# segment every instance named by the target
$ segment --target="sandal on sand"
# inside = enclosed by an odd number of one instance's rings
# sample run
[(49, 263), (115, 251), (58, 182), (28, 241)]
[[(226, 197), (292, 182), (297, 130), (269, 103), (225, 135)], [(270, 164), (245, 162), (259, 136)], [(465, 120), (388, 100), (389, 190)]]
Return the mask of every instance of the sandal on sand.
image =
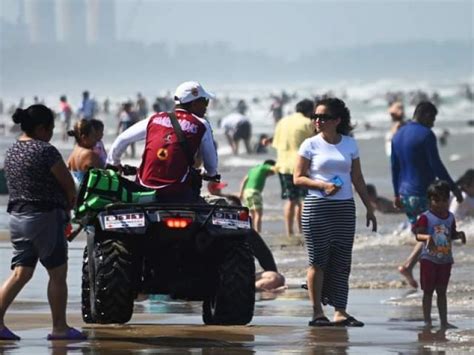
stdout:
[(47, 336), (47, 340), (86, 340), (87, 336), (81, 332), (74, 328), (69, 328), (67, 332), (65, 334), (53, 335), (55, 334), (50, 334)]
[(414, 278), (411, 270), (409, 270), (404, 266), (400, 266), (399, 265), (398, 270), (402, 276), (403, 275), (406, 279), (409, 285), (414, 288), (418, 288), (418, 284), (417, 282)]
[(20, 340), (20, 337), (15, 334), (6, 327), (4, 327), (0, 332), (0, 340)]
[(319, 327), (332, 326), (334, 326), (333, 325), (329, 319), (327, 317), (323, 316), (321, 317), (319, 317), (312, 320), (307, 324), (310, 326)]
[(333, 327), (334, 326), (355, 327), (363, 327), (364, 325), (364, 323), (358, 320), (351, 316), (350, 316), (342, 321), (332, 322)]

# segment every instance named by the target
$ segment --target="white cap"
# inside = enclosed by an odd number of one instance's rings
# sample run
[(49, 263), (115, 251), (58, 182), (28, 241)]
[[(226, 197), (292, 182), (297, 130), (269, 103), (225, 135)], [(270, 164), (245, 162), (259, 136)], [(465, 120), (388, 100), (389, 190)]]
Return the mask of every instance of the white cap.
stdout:
[(200, 83), (193, 81), (188, 81), (180, 84), (177, 88), (174, 95), (175, 103), (180, 104), (184, 104), (195, 100), (201, 98), (211, 99), (215, 98), (215, 95), (204, 90)]

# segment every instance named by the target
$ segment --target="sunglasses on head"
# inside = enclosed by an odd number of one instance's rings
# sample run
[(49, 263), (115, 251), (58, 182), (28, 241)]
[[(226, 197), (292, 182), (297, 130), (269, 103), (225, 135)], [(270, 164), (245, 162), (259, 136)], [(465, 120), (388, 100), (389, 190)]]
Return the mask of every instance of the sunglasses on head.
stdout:
[(311, 117), (312, 120), (318, 120), (324, 122), (330, 120), (334, 120), (337, 118), (333, 116), (328, 114), (313, 114)]

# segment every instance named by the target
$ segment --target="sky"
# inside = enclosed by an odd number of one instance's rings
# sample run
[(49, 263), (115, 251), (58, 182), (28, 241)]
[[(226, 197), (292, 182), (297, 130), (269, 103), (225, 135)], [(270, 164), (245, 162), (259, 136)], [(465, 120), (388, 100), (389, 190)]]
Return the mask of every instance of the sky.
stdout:
[(291, 55), (322, 48), (351, 47), (368, 44), (426, 39), (442, 41), (473, 38), (473, 1), (325, 1), (205, 1), (147, 1), (135, 2), (127, 0), (121, 3), (118, 15), (120, 19), (130, 19), (129, 26), (120, 26), (119, 34), (121, 38), (135, 39), (140, 38), (148, 42), (157, 41), (182, 42), (209, 41), (230, 42), (235, 48), (266, 51), (274, 54)]
[[(222, 42), (227, 43), (235, 49), (257, 51), (288, 58), (297, 57), (301, 54), (323, 48), (352, 47), (363, 45), (421, 40), (445, 41), (450, 40), (473, 40), (473, 0), (434, 1), (430, 0), (348, 0), (344, 1), (264, 0), (257, 1), (243, 0), (217, 0), (211, 1), (189, 0), (117, 0), (117, 32), (119, 39), (143, 41), (147, 43), (164, 42), (172, 46), (185, 43)], [(10, 20), (15, 19), (19, 0), (1, 0), (0, 15)]]

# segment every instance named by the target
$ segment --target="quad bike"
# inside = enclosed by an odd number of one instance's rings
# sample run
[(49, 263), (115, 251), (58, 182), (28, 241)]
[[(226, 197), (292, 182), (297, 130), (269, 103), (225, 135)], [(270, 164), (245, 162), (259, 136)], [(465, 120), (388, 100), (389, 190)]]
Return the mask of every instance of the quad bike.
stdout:
[[(180, 204), (161, 203), (150, 198), (153, 192), (139, 186), (120, 176), (112, 170), (91, 169), (81, 185), (75, 221), (87, 230), (87, 244), (84, 251), (82, 274), (82, 312), (84, 323), (126, 323), (132, 318), (134, 301), (138, 293), (168, 295), (172, 298), (194, 301), (203, 301), (202, 311), (204, 324), (243, 325), (252, 321), (255, 299), (255, 269), (253, 253), (247, 241), (251, 231), (248, 209), (244, 207), (232, 207), (218, 201), (212, 204), (204, 203)], [(98, 191), (98, 175), (107, 175), (110, 180), (105, 184), (109, 191)], [(109, 193), (113, 186), (118, 187), (114, 193)], [(100, 204), (93, 203), (102, 200)]]

